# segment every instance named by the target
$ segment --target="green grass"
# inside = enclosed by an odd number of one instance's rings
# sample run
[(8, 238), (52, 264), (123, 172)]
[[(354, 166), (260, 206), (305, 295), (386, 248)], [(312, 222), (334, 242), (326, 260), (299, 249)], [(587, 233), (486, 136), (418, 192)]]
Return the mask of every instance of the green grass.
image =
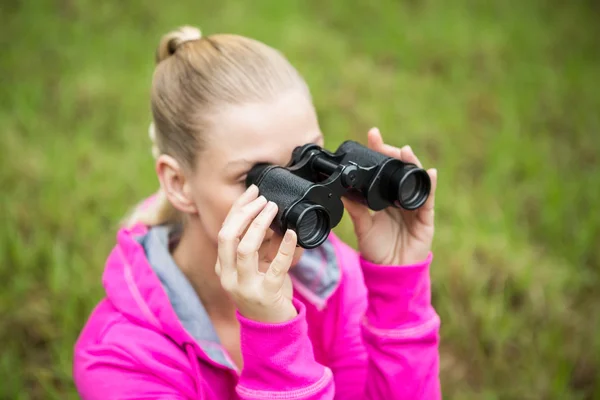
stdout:
[[(146, 130), (150, 119), (148, 96), (155, 47), (162, 33), (182, 24), (199, 25), (205, 33), (232, 32), (256, 37), (284, 51), (310, 83), (330, 149), (349, 137), (364, 142), (367, 128), (378, 125), (387, 141), (397, 145), (410, 144), (426, 165), (438, 167), (440, 180), (433, 273), (435, 305), (442, 318), (442, 382), (447, 399), (600, 399), (600, 206), (600, 27), (594, 2), (546, 0), (484, 2), (472, 0), (380, 1), (369, 0), (213, 2), (104, 1), (76, 0), (13, 2), (0, 3), (0, 128), (0, 211), (0, 344), (0, 399), (77, 398), (71, 378), (72, 346), (86, 318), (103, 293), (100, 278), (106, 256), (113, 244), (117, 221), (131, 206), (156, 188)], [(335, 231), (354, 245), (347, 218)]]

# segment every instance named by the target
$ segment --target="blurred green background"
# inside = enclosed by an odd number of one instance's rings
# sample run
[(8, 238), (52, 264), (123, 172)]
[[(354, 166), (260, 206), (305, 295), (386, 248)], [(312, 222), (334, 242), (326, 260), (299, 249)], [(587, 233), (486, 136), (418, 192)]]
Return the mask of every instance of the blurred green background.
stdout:
[[(593, 1), (530, 0), (516, 1), (437, 0), (179, 1), (3, 0), (0, 4), (0, 211), (0, 377), (0, 399), (77, 398), (71, 378), (72, 347), (89, 312), (103, 294), (100, 278), (104, 262), (113, 244), (118, 221), (132, 205), (157, 189), (147, 132), (149, 121), (149, 90), (156, 46), (162, 34), (184, 23), (200, 26), (204, 33), (231, 32), (251, 36), (282, 50), (304, 75), (311, 86), (329, 149), (349, 138), (364, 142), (369, 127), (378, 125), (386, 140), (396, 145), (410, 144), (427, 167), (437, 166), (440, 179), (433, 274), (435, 305), (442, 319), (441, 372), (445, 399), (600, 399), (600, 43), (599, 6)], [(336, 230), (348, 243), (355, 244), (347, 218)]]

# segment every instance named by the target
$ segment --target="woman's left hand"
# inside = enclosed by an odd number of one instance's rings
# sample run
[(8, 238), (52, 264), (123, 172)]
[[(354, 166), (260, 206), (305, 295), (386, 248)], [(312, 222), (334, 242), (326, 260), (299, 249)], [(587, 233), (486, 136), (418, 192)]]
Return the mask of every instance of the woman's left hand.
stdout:
[[(347, 199), (343, 198), (344, 205), (352, 220), (357, 237), (359, 251), (363, 258), (373, 263), (383, 265), (407, 265), (423, 261), (427, 258), (430, 251), (434, 234), (434, 210), (435, 192), (437, 184), (437, 169), (426, 170), (431, 178), (431, 191), (428, 199), (421, 208), (412, 211), (392, 207), (376, 212), (372, 212), (365, 206)], [(388, 156), (423, 167), (409, 146), (398, 148), (385, 144), (378, 129), (373, 127), (368, 134), (368, 148)]]

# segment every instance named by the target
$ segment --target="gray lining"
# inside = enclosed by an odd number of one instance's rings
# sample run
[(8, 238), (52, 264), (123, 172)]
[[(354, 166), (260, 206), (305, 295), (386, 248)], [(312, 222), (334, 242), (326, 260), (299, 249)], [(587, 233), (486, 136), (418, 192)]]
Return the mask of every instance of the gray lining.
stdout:
[(317, 297), (324, 301), (331, 296), (337, 285), (341, 276), (341, 272), (338, 265), (334, 247), (329, 240), (324, 242), (321, 246), (314, 249), (305, 250), (302, 257), (296, 266), (289, 271), (293, 276)]
[[(158, 277), (166, 293), (175, 312), (183, 326), (196, 340), (205, 353), (215, 362), (230, 368), (235, 368), (229, 361), (220, 345), (219, 339), (207, 313), (189, 281), (177, 266), (169, 251), (171, 235), (176, 234), (176, 230), (166, 226), (154, 226), (146, 234), (138, 238), (139, 243), (143, 246), (149, 263)], [(315, 296), (324, 301), (333, 293), (340, 279), (341, 273), (338, 266), (334, 248), (331, 241), (327, 241), (317, 249), (305, 250), (302, 257), (298, 263), (289, 273)], [(210, 346), (216, 343), (220, 346)]]
[(202, 349), (213, 361), (230, 368), (234, 368), (228, 360), (221, 348), (210, 346), (204, 342), (220, 344), (219, 339), (206, 311), (189, 281), (176, 265), (169, 251), (169, 226), (155, 226), (150, 229), (147, 234), (138, 239), (140, 243), (144, 248), (148, 261), (161, 282), (173, 308), (184, 328), (195, 338)]

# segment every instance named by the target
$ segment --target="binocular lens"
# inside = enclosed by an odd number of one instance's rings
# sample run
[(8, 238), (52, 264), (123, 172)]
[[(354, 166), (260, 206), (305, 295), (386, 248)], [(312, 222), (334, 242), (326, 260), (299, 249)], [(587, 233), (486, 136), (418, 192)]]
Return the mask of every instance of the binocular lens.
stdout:
[(323, 206), (306, 202), (301, 202), (294, 206), (289, 212), (287, 217), (290, 227), (296, 231), (298, 239), (298, 243), (305, 248), (313, 248), (318, 246), (324, 242), (328, 236), (331, 228), (329, 214)]
[(298, 233), (299, 237), (301, 237), (303, 241), (312, 237), (318, 231), (319, 223), (319, 219), (317, 211), (311, 210), (306, 213), (304, 217), (300, 223), (298, 227)]
[(392, 185), (396, 186), (396, 198), (402, 208), (409, 210), (413, 210), (421, 207), (428, 198), (431, 186), (430, 178), (426, 171), (415, 166), (408, 165), (395, 173), (392, 179)]
[(400, 187), (400, 201), (404, 203), (409, 201), (414, 195), (418, 186), (418, 181), (414, 174), (410, 174), (412, 175), (408, 175)]

